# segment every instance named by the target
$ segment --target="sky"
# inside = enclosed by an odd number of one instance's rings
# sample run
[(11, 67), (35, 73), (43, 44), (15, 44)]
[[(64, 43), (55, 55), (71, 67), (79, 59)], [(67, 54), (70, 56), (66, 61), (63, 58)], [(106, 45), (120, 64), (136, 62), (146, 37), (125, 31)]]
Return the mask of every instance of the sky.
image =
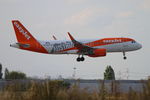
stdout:
[[(49, 76), (52, 78), (58, 78), (60, 75), (64, 78), (72, 78), (73, 72), (73, 68), (76, 67), (76, 78), (89, 79), (103, 79), (103, 74), (105, 70), (106, 66), (111, 65), (115, 72), (117, 79), (146, 79), (150, 74), (150, 64), (149, 59), (150, 55), (149, 50), (150, 52), (150, 30), (149, 26), (150, 20), (150, 0), (0, 0), (0, 47), (0, 62), (3, 66), (3, 71), (6, 67), (10, 70), (22, 71), (31, 77), (36, 77), (45, 78)], [(77, 55), (49, 55), (26, 51), (10, 47), (10, 44), (17, 42), (14, 30), (11, 22), (13, 20), (19, 20), (29, 31), (36, 39), (41, 40), (53, 40), (52, 36), (55, 35), (59, 40), (69, 39), (67, 32), (69, 32), (73, 35), (76, 40), (81, 39), (97, 39), (109, 37), (129, 37), (134, 39), (138, 42), (142, 44), (143, 48), (137, 51), (131, 52), (126, 53), (127, 57), (127, 60), (123, 60), (123, 53), (115, 53), (109, 54), (105, 57), (94, 58), (86, 57), (85, 62), (76, 62)]]

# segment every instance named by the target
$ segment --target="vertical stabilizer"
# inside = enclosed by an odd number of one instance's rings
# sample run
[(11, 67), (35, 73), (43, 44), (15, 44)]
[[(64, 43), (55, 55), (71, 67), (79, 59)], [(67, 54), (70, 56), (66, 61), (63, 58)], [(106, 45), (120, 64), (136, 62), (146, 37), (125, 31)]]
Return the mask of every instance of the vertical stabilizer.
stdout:
[(33, 51), (37, 52), (48, 53), (46, 49), (39, 43), (40, 42), (36, 40), (24, 26), (17, 20), (13, 20), (12, 22), (15, 32), (18, 43), (16, 44), (19, 45), (20, 49), (25, 49), (26, 50)]

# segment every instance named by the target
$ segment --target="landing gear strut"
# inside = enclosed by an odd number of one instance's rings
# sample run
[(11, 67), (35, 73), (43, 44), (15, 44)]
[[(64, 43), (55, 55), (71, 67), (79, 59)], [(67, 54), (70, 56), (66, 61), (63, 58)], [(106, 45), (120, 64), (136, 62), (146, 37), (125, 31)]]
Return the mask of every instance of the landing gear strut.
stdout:
[(126, 60), (128, 58), (125, 56), (125, 52), (123, 52), (123, 57), (124, 55), (123, 59)]
[(80, 57), (80, 54), (77, 59), (76, 58), (77, 62), (84, 61), (85, 59), (82, 54), (82, 57)]

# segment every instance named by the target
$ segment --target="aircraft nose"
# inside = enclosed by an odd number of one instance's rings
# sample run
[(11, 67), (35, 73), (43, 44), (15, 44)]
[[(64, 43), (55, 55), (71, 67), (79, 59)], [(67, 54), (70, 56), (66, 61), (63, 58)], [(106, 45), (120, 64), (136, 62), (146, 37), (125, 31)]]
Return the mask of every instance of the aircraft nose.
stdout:
[(142, 47), (142, 45), (138, 43), (138, 49), (141, 49)]

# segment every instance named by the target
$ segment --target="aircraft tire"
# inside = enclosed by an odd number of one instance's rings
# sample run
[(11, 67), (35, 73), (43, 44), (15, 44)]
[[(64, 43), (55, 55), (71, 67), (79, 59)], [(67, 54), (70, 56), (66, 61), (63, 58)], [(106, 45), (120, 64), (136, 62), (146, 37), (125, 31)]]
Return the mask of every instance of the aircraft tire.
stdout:
[(79, 57), (76, 59), (78, 63), (79, 61), (80, 63), (81, 59)]
[(128, 59), (126, 58), (128, 57), (123, 57), (124, 60)]
[(80, 60), (83, 61), (86, 59), (83, 57), (81, 57)]

